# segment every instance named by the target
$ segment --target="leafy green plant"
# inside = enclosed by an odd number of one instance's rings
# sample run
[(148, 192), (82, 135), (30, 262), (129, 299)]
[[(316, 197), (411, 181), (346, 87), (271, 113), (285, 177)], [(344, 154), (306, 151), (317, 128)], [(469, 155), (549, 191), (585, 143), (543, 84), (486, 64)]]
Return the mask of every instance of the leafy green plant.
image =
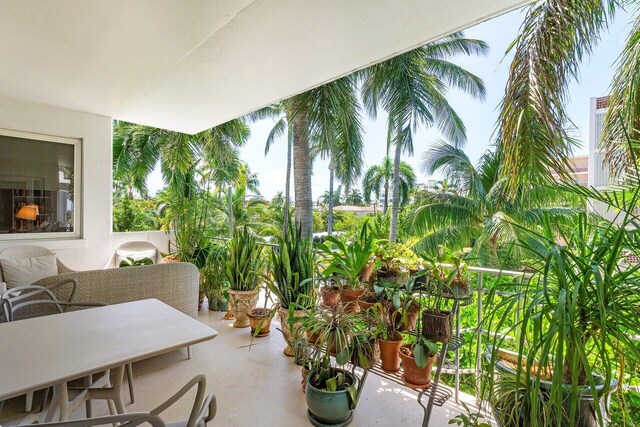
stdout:
[(330, 359), (328, 357), (321, 359), (320, 363), (316, 364), (312, 371), (310, 382), (314, 387), (319, 389), (333, 392), (345, 389), (348, 393), (351, 409), (355, 409), (358, 399), (358, 392), (355, 386), (354, 375), (343, 370), (337, 369), (330, 364)]
[(465, 410), (465, 413), (460, 413), (451, 419), (448, 424), (452, 425), (454, 424), (461, 427), (491, 427), (491, 423), (484, 421), (485, 417), (480, 414), (479, 411), (473, 412), (469, 406), (464, 402), (460, 402)]
[(248, 291), (255, 290), (260, 284), (262, 277), (264, 266), (264, 261), (262, 256), (263, 246), (258, 244), (256, 237), (246, 226), (234, 230), (233, 238), (229, 241), (229, 258), (227, 262), (226, 269), (227, 276), (231, 289), (235, 291)]
[(121, 261), (119, 265), (120, 268), (127, 267), (140, 266), (149, 265), (153, 265), (154, 263), (152, 259), (148, 257), (145, 257), (137, 260), (131, 257), (127, 257)]
[(302, 235), (301, 227), (296, 228), (289, 222), (288, 232), (277, 239), (278, 247), (272, 249), (270, 253), (270, 264), (272, 275), (267, 282), (268, 289), (278, 298), (281, 307), (286, 309), (295, 308), (307, 309), (315, 306), (315, 294), (313, 285), (314, 275), (314, 259), (313, 246), (311, 240)]
[[(227, 276), (227, 262), (229, 258), (229, 247), (225, 244), (212, 244), (208, 249), (204, 264), (200, 269), (203, 276), (202, 288), (206, 295), (209, 301), (209, 306), (220, 307), (228, 298), (229, 280)], [(199, 254), (204, 255), (200, 252)]]
[[(640, 264), (626, 264), (626, 251), (636, 255), (640, 253), (640, 240), (631, 230), (636, 228), (640, 189), (637, 185), (612, 192), (602, 192), (573, 185), (565, 185), (565, 190), (586, 194), (619, 210), (615, 221), (591, 217), (584, 212), (575, 227), (559, 236), (559, 243), (542, 235), (535, 230), (522, 230), (518, 244), (533, 256), (529, 263), (535, 268), (531, 279), (493, 307), (501, 309), (503, 313), (518, 311), (521, 318), (511, 327), (516, 339), (515, 383), (524, 386), (525, 405), (511, 404), (521, 412), (514, 416), (529, 419), (532, 425), (576, 425), (583, 412), (585, 396), (592, 396), (592, 411), (600, 424), (604, 422), (605, 414), (598, 402), (608, 397), (617, 386), (618, 378), (623, 378), (627, 362), (640, 362), (640, 347), (630, 337), (640, 334)], [(499, 347), (505, 341), (497, 336), (492, 342), (493, 349), (488, 370), (492, 373), (499, 369)], [(506, 315), (488, 318), (490, 330), (499, 330), (506, 321)], [(495, 296), (501, 287), (496, 287), (490, 296)], [(541, 414), (546, 414), (547, 419), (541, 418)], [(546, 410), (540, 411), (540, 404)]]
[(327, 236), (324, 243), (318, 243), (316, 246), (320, 253), (328, 262), (328, 264), (323, 273), (328, 276), (335, 275), (342, 276), (346, 281), (345, 285), (350, 289), (355, 289), (361, 286), (360, 275), (367, 265), (372, 260), (374, 240), (367, 230), (367, 224), (365, 223), (362, 228), (359, 238), (346, 243), (334, 236)]

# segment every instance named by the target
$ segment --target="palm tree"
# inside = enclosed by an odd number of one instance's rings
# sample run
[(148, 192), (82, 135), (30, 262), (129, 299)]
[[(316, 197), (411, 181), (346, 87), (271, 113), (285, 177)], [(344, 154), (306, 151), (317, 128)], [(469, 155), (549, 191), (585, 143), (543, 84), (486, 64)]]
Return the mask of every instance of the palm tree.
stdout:
[(447, 60), (457, 55), (485, 55), (489, 48), (483, 41), (465, 38), (462, 32), (458, 32), (363, 70), (363, 100), (371, 116), (375, 118), (379, 106), (388, 113), (388, 145), (394, 146), (393, 193), (392, 214), (389, 241), (396, 241), (400, 200), (400, 171), (401, 157), (402, 153), (413, 154), (413, 133), (420, 125), (435, 126), (448, 138), (458, 144), (464, 142), (466, 138), (464, 124), (446, 99), (446, 92), (448, 87), (456, 88), (482, 100), (485, 95), (485, 88), (481, 79), (457, 65)]
[(365, 204), (364, 199), (361, 193), (358, 189), (353, 189), (350, 193), (346, 194), (343, 201), (347, 205), (357, 206), (361, 206)]
[(195, 180), (194, 170), (204, 163), (217, 174), (218, 182), (224, 176), (237, 176), (241, 165), (236, 149), (245, 144), (251, 134), (249, 128), (243, 120), (236, 119), (194, 135), (187, 134), (120, 121), (114, 122), (113, 145), (113, 157), (114, 179), (126, 183), (143, 195), (147, 192), (146, 179), (159, 162), (165, 184), (174, 188), (185, 188)]
[[(393, 164), (390, 157), (386, 156), (381, 164), (372, 166), (366, 172), (362, 184), (364, 196), (364, 200), (367, 204), (371, 203), (371, 197), (372, 193), (375, 195), (376, 201), (379, 200), (381, 192), (384, 194), (384, 214), (387, 214), (389, 195), (389, 183), (393, 177)], [(412, 167), (407, 163), (401, 160), (399, 171), (399, 201), (400, 205), (404, 205), (409, 198), (409, 192), (415, 184), (416, 177)]]
[(332, 192), (333, 191), (325, 191), (320, 199), (320, 203), (327, 206), (340, 206), (342, 203), (342, 196), (341, 198), (342, 191), (342, 187), (338, 186), (337, 190)]
[[(501, 105), (498, 126), (498, 150), (504, 162), (503, 173), (510, 196), (514, 197), (526, 186), (550, 182), (554, 171), (568, 179), (567, 171), (571, 170), (568, 159), (576, 143), (565, 128), (570, 121), (564, 110), (569, 83), (578, 76), (580, 62), (591, 53), (599, 40), (599, 35), (609, 24), (616, 9), (624, 3), (616, 0), (537, 0), (528, 10), (518, 36), (510, 48), (514, 55), (510, 68), (509, 77)], [(621, 138), (624, 129), (616, 123), (618, 112), (622, 113), (627, 129), (637, 129), (639, 114), (637, 98), (632, 94), (638, 92), (639, 82), (636, 75), (639, 43), (638, 30), (640, 22), (637, 21), (629, 38), (627, 48), (620, 59), (612, 91), (611, 105), (604, 134), (609, 152), (608, 157), (616, 164), (613, 148)]]
[[(301, 227), (304, 235), (311, 236), (313, 221), (313, 204), (311, 187), (312, 164), (314, 156), (328, 157), (334, 166), (335, 174), (341, 182), (350, 185), (359, 176), (362, 166), (362, 154), (363, 146), (361, 134), (360, 109), (358, 104), (356, 83), (353, 76), (347, 76), (308, 91), (253, 113), (250, 117), (255, 120), (268, 117), (276, 118), (276, 123), (268, 136), (265, 153), (276, 138), (287, 132), (289, 144), (292, 150), (288, 152), (287, 186), (289, 182), (291, 151), (293, 156), (295, 207), (295, 216), (297, 224)], [(285, 188), (285, 196), (288, 201), (288, 187)], [(331, 177), (330, 188), (333, 182)]]
[(437, 141), (423, 154), (422, 167), (425, 174), (444, 173), (448, 181), (457, 183), (459, 193), (447, 192), (426, 193), (416, 207), (413, 216), (413, 232), (422, 238), (416, 243), (417, 250), (433, 255), (437, 255), (439, 246), (444, 245), (453, 250), (471, 247), (482, 262), (495, 266), (499, 251), (504, 249), (517, 240), (518, 229), (515, 224), (539, 227), (546, 224), (550, 230), (570, 223), (579, 210), (577, 200), (568, 200), (565, 195), (546, 187), (535, 187), (522, 192), (515, 198), (510, 197), (506, 189), (506, 181), (500, 177), (502, 162), (499, 153), (488, 151), (483, 155), (476, 168), (462, 149), (442, 141)]

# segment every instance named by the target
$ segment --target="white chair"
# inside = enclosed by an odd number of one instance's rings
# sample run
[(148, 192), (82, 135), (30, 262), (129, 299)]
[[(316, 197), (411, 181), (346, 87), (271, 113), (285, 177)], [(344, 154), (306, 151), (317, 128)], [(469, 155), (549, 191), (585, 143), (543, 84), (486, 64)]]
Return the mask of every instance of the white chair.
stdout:
[(192, 407), (190, 415), (188, 420), (177, 423), (172, 423), (171, 426), (197, 427), (204, 427), (215, 417), (217, 410), (217, 404), (215, 394), (210, 394), (205, 397), (206, 379), (204, 375), (200, 374), (195, 377), (179, 391), (159, 406), (149, 412), (141, 412), (115, 415), (61, 422), (40, 424), (41, 426), (54, 427), (89, 427), (101, 425), (120, 423), (120, 427), (134, 427), (144, 423), (150, 424), (154, 427), (166, 427), (167, 425), (159, 415), (170, 407), (187, 393), (193, 386), (197, 384), (196, 398)]
[(164, 263), (161, 252), (151, 241), (130, 241), (120, 245), (115, 251), (108, 263), (104, 268), (115, 268), (119, 267), (120, 259), (130, 257), (136, 260), (146, 257), (151, 258), (154, 264)]

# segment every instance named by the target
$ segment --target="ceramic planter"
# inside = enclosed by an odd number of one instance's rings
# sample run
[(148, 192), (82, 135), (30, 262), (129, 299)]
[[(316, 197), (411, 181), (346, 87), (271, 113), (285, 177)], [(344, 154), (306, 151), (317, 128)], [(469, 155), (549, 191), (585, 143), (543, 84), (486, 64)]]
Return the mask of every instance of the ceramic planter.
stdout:
[(359, 289), (355, 290), (343, 288), (340, 295), (341, 302), (346, 312), (360, 312), (359, 301), (359, 297), (364, 293), (364, 289)]
[(419, 368), (416, 364), (414, 357), (409, 355), (404, 352), (406, 350), (410, 350), (410, 345), (403, 345), (399, 351), (399, 355), (402, 363), (403, 371), (403, 380), (406, 386), (415, 389), (422, 389), (430, 387), (431, 377), (431, 372), (434, 364), (437, 358), (437, 354), (429, 357), (427, 365), (423, 368)]
[(235, 319), (233, 326), (237, 328), (243, 328), (251, 326), (247, 314), (250, 310), (256, 306), (259, 294), (259, 289), (250, 291), (241, 291), (229, 290), (230, 298), (232, 301), (233, 314)]
[[(599, 405), (602, 413), (606, 415), (609, 404), (609, 400), (604, 398), (598, 398), (592, 394), (590, 386), (579, 386), (576, 393), (573, 389), (573, 385), (563, 384), (563, 395), (564, 399), (563, 406), (568, 414), (571, 408), (571, 399), (579, 398), (579, 402), (577, 406), (578, 415), (573, 425), (576, 427), (596, 427), (600, 426), (596, 412), (595, 405)], [(498, 349), (498, 358), (494, 366), (499, 374), (507, 374), (511, 377), (516, 376), (516, 371), (510, 366), (500, 361), (503, 360), (509, 360), (517, 364), (518, 353), (512, 351), (503, 349)], [(605, 382), (603, 377), (597, 374), (593, 374), (597, 394), (605, 387)], [(552, 389), (552, 383), (541, 379), (540, 384), (540, 389), (546, 393), (550, 393)], [(488, 361), (492, 361), (492, 354), (493, 346), (488, 346), (485, 352), (485, 357)], [(499, 412), (494, 409), (494, 415), (499, 426), (506, 425), (499, 415)], [(618, 380), (612, 379), (610, 385), (611, 392), (615, 391), (618, 386)], [(529, 382), (536, 383), (536, 378), (531, 376)], [(496, 402), (492, 400), (491, 404), (493, 408)], [(604, 425), (606, 426), (607, 422), (605, 415)], [(522, 360), (526, 361), (526, 357)]]
[(270, 331), (271, 319), (271, 310), (264, 308), (252, 308), (247, 314), (250, 323), (251, 331), (252, 336), (259, 337), (263, 337), (269, 335)]
[[(301, 326), (298, 321), (298, 324), (294, 324), (293, 331), (293, 336), (291, 333), (291, 328), (288, 322), (288, 309), (280, 308), (278, 311), (278, 315), (280, 320), (282, 332), (288, 345), (284, 348), (283, 352), (286, 356), (291, 357), (295, 357), (295, 352), (290, 343), (293, 344), (296, 339), (300, 338), (300, 332)], [(306, 316), (306, 311), (302, 310), (294, 310), (293, 314), (294, 318), (298, 318)]]
[[(349, 425), (353, 417), (353, 411), (351, 408), (351, 402), (349, 394), (346, 390), (341, 390), (332, 392), (315, 388), (309, 381), (314, 372), (308, 372), (306, 379), (306, 386), (305, 397), (308, 408), (309, 421), (316, 426), (329, 426), (334, 425), (345, 426)], [(347, 377), (351, 378), (354, 385), (356, 385), (356, 380), (350, 372), (343, 370), (339, 370)]]
[(399, 354), (400, 349), (402, 345), (402, 340), (392, 341), (387, 341), (380, 339), (379, 342), (381, 357), (382, 369), (386, 372), (391, 372), (389, 373), (397, 372), (400, 368), (400, 364), (401, 362)]

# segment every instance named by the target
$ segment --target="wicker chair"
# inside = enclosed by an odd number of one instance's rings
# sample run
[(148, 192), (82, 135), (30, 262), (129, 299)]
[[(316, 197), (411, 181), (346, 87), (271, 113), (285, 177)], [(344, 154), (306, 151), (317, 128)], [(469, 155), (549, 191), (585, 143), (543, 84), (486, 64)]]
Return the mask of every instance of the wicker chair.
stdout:
[(164, 263), (161, 252), (152, 242), (148, 241), (130, 241), (120, 245), (116, 250), (107, 264), (104, 268), (115, 268), (119, 267), (117, 261), (118, 253), (119, 251), (134, 254), (137, 252), (155, 251), (155, 257), (152, 258), (153, 263), (156, 264)]

